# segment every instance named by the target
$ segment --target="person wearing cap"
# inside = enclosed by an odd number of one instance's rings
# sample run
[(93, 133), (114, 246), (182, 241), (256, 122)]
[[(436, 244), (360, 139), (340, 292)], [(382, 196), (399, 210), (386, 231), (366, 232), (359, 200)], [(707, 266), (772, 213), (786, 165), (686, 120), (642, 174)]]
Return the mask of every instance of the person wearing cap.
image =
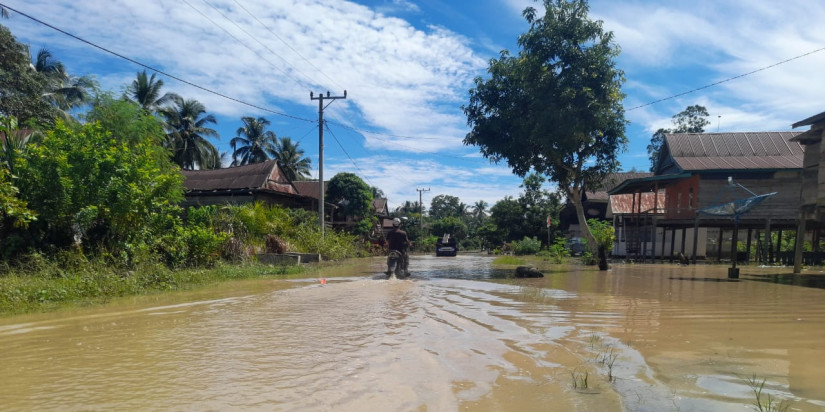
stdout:
[(405, 274), (409, 275), (408, 269), (409, 261), (407, 250), (410, 244), (407, 233), (400, 228), (401, 224), (401, 220), (398, 218), (393, 218), (393, 228), (386, 236), (389, 251), (396, 250), (402, 255), (403, 266)]

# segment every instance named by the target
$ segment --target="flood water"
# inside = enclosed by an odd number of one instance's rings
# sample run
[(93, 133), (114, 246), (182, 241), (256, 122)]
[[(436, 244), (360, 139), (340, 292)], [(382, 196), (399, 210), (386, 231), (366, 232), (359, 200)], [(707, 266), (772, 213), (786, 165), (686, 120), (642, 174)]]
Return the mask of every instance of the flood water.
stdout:
[(453, 258), (413, 256), (410, 280), (382, 280), (383, 259), (368, 260), (360, 266), (337, 269), (303, 280), (259, 280), (224, 284), (203, 290), (124, 300), (100, 307), (0, 319), (0, 410), (141, 410), (424, 411), (754, 411), (755, 395), (747, 380), (764, 381), (762, 400), (785, 401), (792, 411), (821, 411), (825, 409), (825, 295), (821, 273), (792, 277), (789, 269), (743, 267), (740, 281), (727, 281), (725, 266), (613, 265), (608, 273), (576, 266), (540, 279), (504, 279), (509, 271), (493, 269), (487, 255), (464, 255)]

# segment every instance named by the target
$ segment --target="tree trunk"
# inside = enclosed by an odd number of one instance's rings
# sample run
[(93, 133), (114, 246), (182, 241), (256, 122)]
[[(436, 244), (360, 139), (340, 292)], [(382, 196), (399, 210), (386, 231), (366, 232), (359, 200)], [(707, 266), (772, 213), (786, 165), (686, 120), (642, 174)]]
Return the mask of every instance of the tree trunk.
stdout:
[(598, 260), (599, 258), (598, 264), (599, 270), (605, 271), (609, 269), (608, 265), (606, 249), (604, 246), (600, 245), (598, 248)]
[[(595, 239), (591, 232), (588, 224), (587, 224), (581, 200), (581, 189), (570, 188), (569, 193), (576, 211), (582, 233), (587, 241), (588, 249), (592, 254), (597, 255), (598, 253), (598, 247)], [(600, 270), (607, 270), (607, 266), (605, 269), (601, 269), (601, 262), (600, 265)], [(605, 264), (606, 266), (606, 259)]]

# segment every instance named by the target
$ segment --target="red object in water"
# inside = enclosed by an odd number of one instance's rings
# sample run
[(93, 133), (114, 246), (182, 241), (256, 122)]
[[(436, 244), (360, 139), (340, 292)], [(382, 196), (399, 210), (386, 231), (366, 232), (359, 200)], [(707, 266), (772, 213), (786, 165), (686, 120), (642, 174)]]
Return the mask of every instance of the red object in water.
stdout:
[(321, 280), (320, 278), (320, 282), (322, 285), (326, 284), (326, 281), (323, 277)]

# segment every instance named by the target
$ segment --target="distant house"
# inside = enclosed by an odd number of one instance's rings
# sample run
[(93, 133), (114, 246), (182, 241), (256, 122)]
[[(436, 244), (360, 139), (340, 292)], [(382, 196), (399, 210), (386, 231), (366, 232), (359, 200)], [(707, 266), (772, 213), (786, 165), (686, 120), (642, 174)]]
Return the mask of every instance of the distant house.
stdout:
[[(318, 181), (297, 181), (292, 183), (300, 194), (313, 198), (316, 206), (319, 198), (319, 185)], [(372, 201), (371, 206), (375, 216), (379, 219), (378, 222), (381, 223), (389, 217), (389, 213), (386, 198), (377, 198)], [(333, 220), (331, 224), (335, 227), (347, 227), (355, 225), (356, 221), (353, 216), (347, 216), (342, 219)], [(333, 211), (337, 206), (327, 202), (325, 208), (328, 216), (336, 214)], [(324, 190), (327, 189), (329, 181), (324, 181)], [(391, 218), (389, 222), (391, 228)]]
[[(656, 206), (644, 217), (644, 210), (639, 210), (640, 232), (649, 231), (651, 248), (642, 255), (653, 258), (671, 258), (680, 252), (694, 258), (698, 256), (720, 260), (731, 258), (733, 228), (747, 231), (747, 236), (738, 236), (738, 240), (746, 242), (746, 248), (750, 253), (754, 239), (758, 245), (757, 251), (766, 259), (774, 254), (769, 235), (772, 231), (795, 230), (802, 176), (803, 150), (800, 144), (791, 140), (801, 133), (795, 132), (759, 132), (754, 133), (681, 133), (665, 135), (654, 176), (627, 180), (609, 192), (611, 196), (625, 194), (664, 193), (664, 204)], [(733, 217), (712, 217), (697, 213), (701, 209), (752, 196), (752, 194), (730, 183), (740, 184), (755, 194), (778, 193), (752, 209), (735, 223)]]
[(185, 197), (184, 206), (194, 206), (224, 204), (230, 203), (237, 204), (250, 203), (259, 201), (291, 208), (300, 208), (312, 210), (313, 202), (312, 198), (299, 193), (291, 181), (285, 175), (275, 160), (241, 166), (211, 170), (187, 170), (181, 171), (184, 177)]
[[(608, 192), (626, 180), (631, 179), (652, 176), (653, 173), (625, 172), (619, 173), (612, 173), (607, 176), (599, 189), (593, 190), (585, 190), (582, 199), (582, 203), (586, 219), (593, 218), (603, 220), (613, 218), (608, 214), (610, 197)], [(568, 239), (573, 238), (582, 237), (579, 221), (575, 208), (572, 202), (568, 201), (559, 213), (559, 227)]]

